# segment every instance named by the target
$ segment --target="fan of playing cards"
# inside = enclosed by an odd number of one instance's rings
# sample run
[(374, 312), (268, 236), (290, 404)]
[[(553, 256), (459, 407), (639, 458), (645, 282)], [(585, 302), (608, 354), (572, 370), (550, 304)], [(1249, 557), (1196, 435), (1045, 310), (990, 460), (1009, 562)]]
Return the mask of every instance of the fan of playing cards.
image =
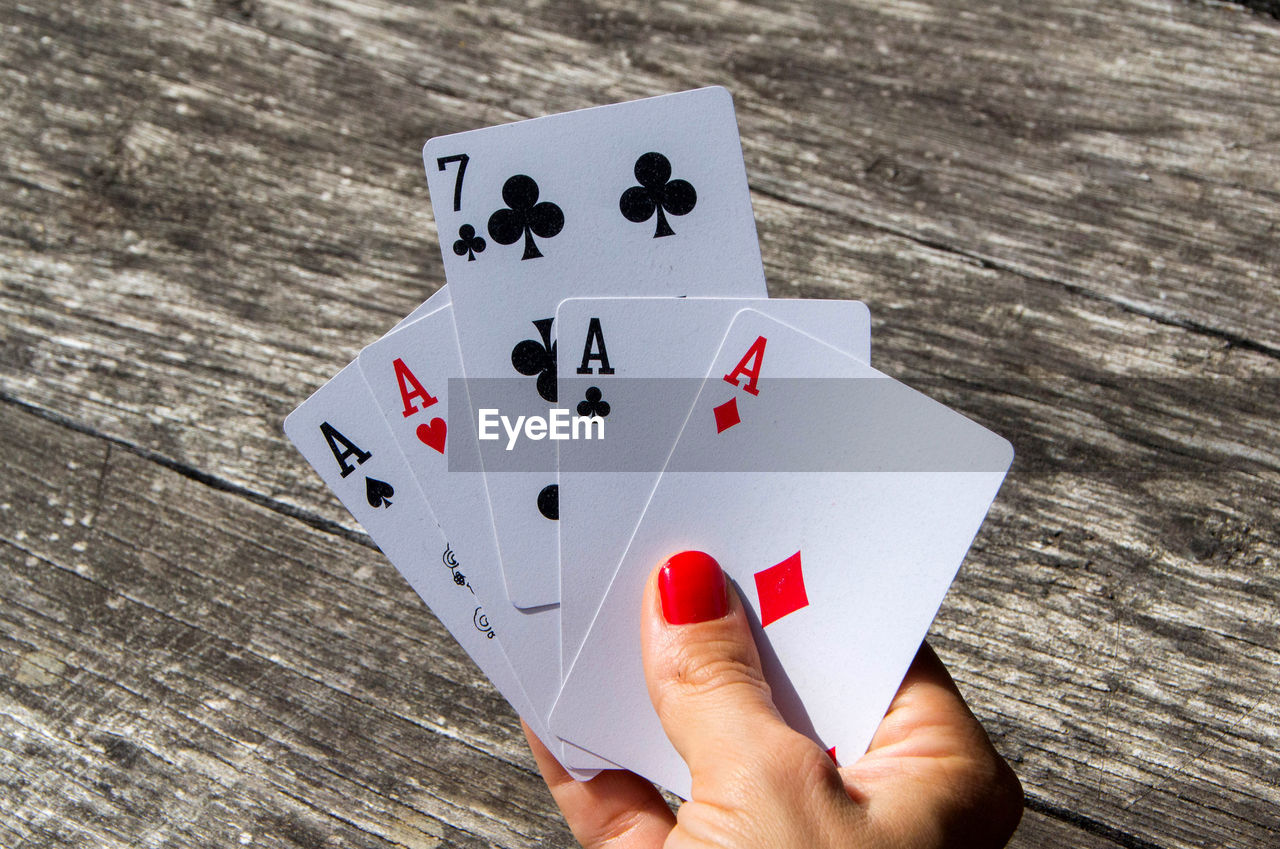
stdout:
[(651, 568), (682, 549), (706, 550), (722, 564), (748, 609), (776, 703), (786, 719), (846, 764), (864, 752), (1009, 468), (1013, 449), (1004, 439), (870, 367), (870, 314), (859, 301), (768, 300), (731, 97), (723, 88), (708, 88), (433, 138), (423, 152), (448, 283), (287, 417), (285, 433), (510, 703), (576, 777), (622, 766), (687, 798), (690, 778), (649, 705), (638, 648), (641, 594)]

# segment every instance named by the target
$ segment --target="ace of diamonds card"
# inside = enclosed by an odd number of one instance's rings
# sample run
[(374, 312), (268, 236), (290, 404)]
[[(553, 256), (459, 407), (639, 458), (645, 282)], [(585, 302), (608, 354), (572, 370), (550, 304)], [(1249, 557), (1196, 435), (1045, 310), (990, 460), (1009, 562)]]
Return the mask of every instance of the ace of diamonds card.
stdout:
[(719, 561), (744, 601), (777, 708), (790, 725), (818, 742), (840, 763), (850, 763), (864, 752), (1012, 462), (1010, 443), (957, 413), (837, 350), (754, 310), (743, 310), (729, 329), (551, 714), (551, 732), (687, 797), (689, 770), (667, 740), (650, 704), (636, 643), (641, 594), (649, 572), (672, 554), (689, 549), (706, 551)]

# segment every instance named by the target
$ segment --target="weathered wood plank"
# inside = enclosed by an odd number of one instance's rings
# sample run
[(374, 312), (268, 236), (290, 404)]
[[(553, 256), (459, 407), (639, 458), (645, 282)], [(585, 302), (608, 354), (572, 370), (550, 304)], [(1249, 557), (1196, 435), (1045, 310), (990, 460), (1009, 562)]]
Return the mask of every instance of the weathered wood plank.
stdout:
[[(971, 3), (825, 4), (794, 29), (774, 34), (734, 59), (735, 79), (751, 84), (761, 113), (746, 109), (743, 128), (756, 188), (780, 198), (833, 211), (1160, 318), (1280, 350), (1275, 292), (1259, 284), (1259, 269), (1278, 265), (1271, 229), (1276, 198), (1276, 148), (1270, 127), (1280, 107), (1280, 96), (1273, 83), (1280, 65), (1273, 20), (1190, 4), (1161, 2), (1028, 4), (1015, 2)], [(777, 45), (783, 35), (795, 37), (783, 61)], [(786, 74), (771, 72), (785, 60)]]
[[(1219, 8), (1127, 1), (1096, 10), (1091, 4), (829, 4), (770, 9), (733, 4), (649, 12), (555, 3), (502, 13), (444, 4), (426, 12), (383, 4), (78, 4), (0, 8), (0, 174), (9, 189), (0, 200), (0, 391), (275, 504), (351, 524), (282, 441), (278, 422), (303, 395), (421, 298), (440, 274), (416, 149), (426, 135), (707, 82), (726, 81), (737, 96), (765, 257), (776, 295), (860, 296), (872, 305), (877, 363), (1011, 436), (1020, 451), (1014, 476), (936, 630), (940, 647), (1038, 799), (1129, 835), (1168, 846), (1198, 845), (1208, 833), (1231, 845), (1264, 845), (1275, 836), (1276, 772), (1260, 756), (1276, 747), (1276, 441), (1274, 244), (1274, 24)], [(360, 660), (323, 655), (296, 674), (316, 680)], [(308, 653), (325, 641), (305, 629), (275, 650)], [(253, 589), (286, 602), (298, 581)], [(142, 565), (136, 579), (154, 593), (159, 574)], [(199, 592), (221, 599), (218, 582), (203, 580)], [(181, 565), (201, 557), (196, 547), (172, 556)]]
[(1128, 846), (1103, 836), (1066, 823), (1058, 818), (1042, 814), (1033, 810), (1027, 810), (1013, 838), (1008, 845), (1010, 849), (1043, 849), (1043, 847), (1071, 847), (1075, 849), (1134, 849), (1132, 843)]
[[(0, 498), (0, 668), (7, 673), (0, 681), (0, 831), (8, 846), (122, 847), (152, 846), (573, 846), (523, 747), (514, 717), (386, 563), (370, 550), (206, 487), (119, 449), (0, 404), (0, 424), (20, 449), (6, 456)], [(1029, 811), (1013, 847), (1069, 846), (1108, 849), (1119, 845)]]
[[(260, 25), (195, 11), (141, 4), (122, 14), (56, 9), (49, 20), (13, 13), (28, 38), (6, 41), (15, 112), (4, 154), (15, 181), (13, 250), (6, 255), (6, 309), (20, 316), (4, 339), (5, 390), (52, 410), (80, 406), (94, 424), (203, 470), (218, 469), (237, 484), (260, 486), (259, 471), (289, 464), (290, 456), (275, 427), (305, 388), (314, 386), (439, 282), (439, 264), (429, 245), (430, 220), (413, 150), (424, 134), (513, 116), (411, 84), (409, 69), (442, 60), (408, 51), (416, 26), (421, 44), (449, 45), (466, 38), (452, 14), (424, 16), (371, 4), (350, 10), (291, 8), (295, 19), (255, 4)], [(828, 214), (761, 195), (761, 231), (776, 292), (839, 290), (867, 298), (882, 323), (884, 310), (930, 298), (930, 322), (895, 328), (895, 332), (968, 333), (968, 317), (951, 313), (930, 278), (948, 254), (860, 226), (838, 211)], [(1004, 291), (976, 290), (991, 302), (1015, 304), (1039, 282), (1011, 276)], [(744, 137), (766, 139), (795, 123), (784, 114), (771, 114)], [(378, 64), (338, 48), (356, 39), (379, 46)], [(541, 104), (542, 110), (582, 104), (563, 100), (601, 94), (579, 88)], [(438, 70), (452, 74), (493, 59), (467, 55)], [(1241, 298), (1258, 317), (1272, 290), (1255, 285), (1256, 297)], [(1192, 323), (1211, 322), (1217, 302), (1206, 302), (1186, 317)], [(233, 460), (218, 446), (229, 429), (241, 443)], [(363, 90), (352, 93), (330, 81), (362, 74)], [(101, 90), (115, 95), (105, 113), (95, 109)], [(743, 125), (758, 98), (742, 97)], [(871, 252), (840, 242), (878, 240)], [(486, 82), (500, 92), (527, 80)], [(1011, 348), (1010, 360), (1025, 361), (1026, 352)], [(353, 35), (322, 47), (345, 28)], [(282, 65), (291, 68), (286, 79), (271, 76)], [(49, 77), (33, 76), (27, 68), (47, 68)], [(227, 377), (252, 372), (250, 384)], [(762, 161), (752, 173), (775, 173)], [(42, 46), (40, 32), (58, 36)], [(389, 127), (390, 115), (407, 126)]]
[[(763, 7), (732, 3), (648, 13), (606, 3), (552, 2), (529, 9), (478, 10), (465, 5), (442, 5), (423, 15), (384, 3), (333, 6), (287, 2), (200, 8), (187, 16), (207, 26), (210, 47), (236, 41), (245, 27), (262, 31), (264, 46), (301, 75), (271, 104), (325, 107), (341, 100), (402, 93), (397, 108), (369, 114), (356, 132), (373, 145), (420, 140), (417, 136), (599, 102), (602, 96), (629, 97), (711, 80), (730, 80), (740, 94), (744, 138), (755, 187), (804, 206), (813, 205), (1113, 300), (1144, 312), (1279, 349), (1280, 330), (1271, 311), (1251, 309), (1257, 264), (1275, 264), (1269, 220), (1274, 219), (1276, 152), (1269, 129), (1280, 103), (1272, 82), (1280, 65), (1273, 22), (1229, 7), (1137, 0), (1100, 7), (1082, 0), (1033, 9), (1019, 3), (883, 3), (860, 1)], [(135, 36), (112, 46), (118, 57), (156, 76), (156, 61)], [(144, 45), (161, 46), (164, 12), (146, 3), (129, 6), (132, 17), (152, 20)], [(231, 81), (259, 93), (264, 73), (219, 52), (218, 61), (231, 63)], [(206, 52), (179, 31), (168, 51), (183, 59)], [(200, 86), (207, 95), (228, 85)], [(319, 111), (303, 126), (326, 120)]]
[(156, 845), (235, 845), (242, 831), (258, 845), (461, 846), (572, 845), (534, 771), (512, 713), (378, 552), (202, 485), (148, 461), (2, 405), (0, 420), (15, 449), (6, 455), (0, 493), (0, 620), (0, 722), (4, 727), (0, 766), (9, 789), (0, 794), (1, 821), (32, 845), (137, 846), (153, 835), (166, 835)]

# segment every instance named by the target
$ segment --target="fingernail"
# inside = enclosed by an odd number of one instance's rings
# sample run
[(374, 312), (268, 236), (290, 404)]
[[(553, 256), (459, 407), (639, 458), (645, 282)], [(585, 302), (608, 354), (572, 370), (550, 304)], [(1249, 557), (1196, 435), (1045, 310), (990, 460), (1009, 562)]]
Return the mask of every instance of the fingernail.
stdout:
[(728, 611), (727, 585), (724, 573), (717, 561), (707, 554), (699, 551), (685, 551), (670, 558), (661, 568), (658, 579), (658, 585), (663, 614), (668, 624), (679, 625), (708, 621), (724, 617)]

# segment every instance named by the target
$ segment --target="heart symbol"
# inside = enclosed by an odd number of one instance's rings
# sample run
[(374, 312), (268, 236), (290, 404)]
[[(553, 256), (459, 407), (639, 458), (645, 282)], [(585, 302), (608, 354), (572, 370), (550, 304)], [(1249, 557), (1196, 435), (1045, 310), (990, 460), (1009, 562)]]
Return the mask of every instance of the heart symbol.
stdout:
[(440, 453), (444, 454), (447, 430), (447, 424), (443, 418), (437, 417), (426, 423), (420, 424), (416, 429), (416, 436), (420, 441)]

